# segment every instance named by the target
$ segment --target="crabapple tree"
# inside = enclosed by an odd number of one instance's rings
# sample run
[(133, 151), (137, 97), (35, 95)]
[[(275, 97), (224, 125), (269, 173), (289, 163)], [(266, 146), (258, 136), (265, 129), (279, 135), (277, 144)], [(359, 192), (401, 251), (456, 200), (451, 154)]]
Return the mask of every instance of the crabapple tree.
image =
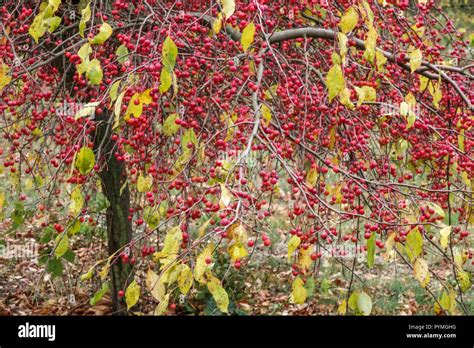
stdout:
[[(347, 274), (347, 294), (340, 300), (339, 313), (371, 314), (372, 301), (357, 264), (361, 255), (367, 268), (395, 259), (404, 263), (431, 297), (436, 313), (453, 314), (456, 307), (465, 313), (464, 295), (471, 288), (469, 234), (473, 221), (474, 132), (471, 43), (433, 0), (280, 0), (130, 0), (94, 0), (66, 1), (4, 0), (0, 8), (0, 127), (3, 138), (1, 161), (6, 184), (0, 196), (2, 217), (13, 231), (28, 223), (43, 246), (44, 270), (61, 277), (64, 265), (74, 259), (74, 244), (86, 230), (102, 225), (106, 230), (109, 258), (97, 260), (79, 279), (85, 284), (96, 278), (109, 281), (95, 296), (101, 296), (109, 285), (115, 313), (123, 314), (138, 303), (141, 294), (149, 291), (156, 301), (155, 315), (172, 309), (179, 296), (193, 296), (198, 288), (210, 292), (221, 312), (228, 312), (229, 298), (225, 285), (228, 272), (242, 272), (255, 255), (268, 255), (272, 247), (271, 222), (276, 212), (283, 210), (291, 226), (287, 232), (287, 253), (292, 285), (289, 302), (303, 304), (312, 293), (321, 261), (326, 258)], [(218, 274), (215, 269), (220, 260), (226, 260), (227, 270)], [(431, 262), (433, 253), (443, 262)], [(440, 266), (449, 272), (438, 273)]]

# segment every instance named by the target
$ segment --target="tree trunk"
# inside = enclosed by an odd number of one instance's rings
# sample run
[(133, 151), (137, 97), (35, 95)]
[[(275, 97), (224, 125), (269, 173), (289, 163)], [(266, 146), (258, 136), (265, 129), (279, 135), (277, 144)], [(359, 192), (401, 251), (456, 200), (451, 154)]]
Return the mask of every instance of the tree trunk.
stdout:
[[(96, 131), (94, 139), (94, 147), (97, 154), (100, 150), (101, 157), (105, 159), (105, 163), (101, 163), (101, 170), (99, 174), (102, 182), (103, 192), (110, 203), (106, 215), (108, 246), (108, 253), (111, 255), (131, 242), (132, 236), (132, 224), (128, 219), (130, 204), (130, 195), (124, 162), (117, 160), (114, 154), (117, 150), (115, 141), (111, 139), (111, 128), (108, 122), (108, 115), (104, 113), (101, 117), (96, 118)], [(110, 269), (113, 310), (113, 315), (125, 315), (126, 312), (123, 300), (118, 297), (118, 291), (124, 290), (132, 272), (132, 268), (130, 264), (122, 264), (121, 259), (116, 255)]]

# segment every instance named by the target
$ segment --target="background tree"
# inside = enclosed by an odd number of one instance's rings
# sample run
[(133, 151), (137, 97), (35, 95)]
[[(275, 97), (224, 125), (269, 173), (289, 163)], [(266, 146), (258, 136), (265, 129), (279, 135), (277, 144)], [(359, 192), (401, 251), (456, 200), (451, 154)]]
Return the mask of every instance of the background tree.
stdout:
[[(0, 9), (1, 22), (0, 60), (1, 128), (9, 147), (3, 154), (3, 164), (12, 183), (3, 195), (13, 230), (30, 218), (40, 224), (38, 236), (47, 246), (44, 259), (48, 272), (61, 274), (63, 259), (71, 258), (71, 242), (88, 222), (102, 223), (100, 212), (105, 211), (109, 258), (100, 261), (80, 279), (85, 282), (97, 273), (104, 281), (110, 272), (114, 312), (123, 313), (137, 303), (144, 282), (158, 302), (155, 314), (162, 314), (177, 294), (188, 295), (191, 287), (206, 287), (224, 313), (229, 304), (223, 281), (212, 271), (218, 255), (224, 255), (238, 271), (253, 255), (270, 247), (269, 224), (276, 207), (285, 202), (292, 227), (288, 232), (288, 256), (293, 272), (291, 302), (304, 303), (324, 251), (336, 246), (354, 245), (351, 263), (334, 256), (334, 260), (351, 273), (346, 299), (341, 303), (340, 312), (371, 313), (371, 298), (363, 289), (363, 276), (354, 272), (358, 254), (365, 254), (370, 269), (377, 254), (399, 258), (414, 269), (414, 275), (432, 296), (439, 313), (452, 312), (456, 301), (464, 312), (463, 294), (472, 287), (466, 261), (470, 256), (468, 227), (472, 224), (473, 131), (472, 52), (464, 32), (456, 30), (434, 1), (284, 1), (278, 4), (268, 0), (174, 1), (22, 1), (6, 1)], [(430, 251), (443, 257), (453, 276), (440, 276), (428, 258)], [(442, 283), (443, 292), (438, 296), (431, 288), (432, 282)], [(147, 270), (146, 280), (133, 276), (136, 269)]]

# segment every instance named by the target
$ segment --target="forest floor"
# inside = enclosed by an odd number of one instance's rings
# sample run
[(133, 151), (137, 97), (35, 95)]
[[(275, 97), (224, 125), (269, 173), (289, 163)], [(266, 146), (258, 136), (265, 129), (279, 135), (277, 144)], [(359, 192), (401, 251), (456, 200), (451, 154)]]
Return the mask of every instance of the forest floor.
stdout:
[[(223, 283), (230, 297), (230, 314), (237, 315), (337, 315), (339, 305), (346, 297), (351, 272), (329, 258), (322, 262), (315, 274), (315, 289), (312, 296), (302, 305), (290, 304), (288, 299), (291, 292), (291, 265), (288, 263), (286, 245), (283, 229), (275, 228), (275, 235), (270, 237), (276, 241), (270, 250), (260, 250), (251, 260), (247, 266), (238, 271), (232, 269)], [(79, 281), (80, 275), (86, 273), (95, 261), (106, 258), (105, 241), (93, 235), (86, 244), (83, 239), (74, 246), (75, 256), (75, 263), (64, 262), (65, 266), (62, 276), (53, 278), (35, 258), (11, 259), (0, 258), (0, 315), (111, 315), (111, 301), (108, 293), (99, 301), (93, 305), (89, 303), (95, 292), (101, 288), (101, 280), (97, 277), (86, 283)], [(363, 279), (363, 283), (355, 279), (351, 288), (365, 291), (373, 298), (373, 315), (433, 315), (434, 300), (429, 294), (414, 278), (411, 270), (398, 260), (382, 264), (381, 256), (377, 256), (373, 269), (368, 269), (365, 261), (357, 261), (354, 271)], [(194, 287), (191, 298), (181, 301), (178, 297), (174, 299), (177, 305), (176, 311), (167, 315), (221, 315), (208, 292)], [(152, 313), (157, 304), (142, 284), (142, 296), (138, 305), (131, 310), (135, 315), (146, 315)], [(6, 239), (6, 243), (23, 242), (34, 242), (30, 232), (17, 232)], [(472, 289), (462, 297), (470, 314), (474, 314), (474, 298)], [(143, 265), (136, 272), (137, 279), (144, 279), (147, 266)], [(443, 273), (437, 275), (443, 279), (450, 276), (449, 265), (445, 265)], [(440, 285), (433, 282), (430, 286), (435, 294), (440, 295), (441, 291)], [(348, 266), (352, 266), (352, 259), (340, 259)]]

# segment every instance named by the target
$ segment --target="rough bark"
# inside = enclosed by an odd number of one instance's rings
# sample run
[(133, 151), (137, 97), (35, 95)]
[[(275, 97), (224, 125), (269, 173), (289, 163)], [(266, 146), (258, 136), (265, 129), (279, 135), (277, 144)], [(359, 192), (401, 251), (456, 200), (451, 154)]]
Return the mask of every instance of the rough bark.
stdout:
[[(132, 236), (132, 225), (128, 218), (130, 203), (130, 193), (127, 181), (125, 166), (123, 162), (117, 160), (113, 153), (116, 151), (116, 143), (111, 138), (111, 131), (107, 120), (109, 116), (105, 115), (97, 119), (96, 133), (94, 139), (94, 146), (96, 153), (100, 153), (104, 161), (101, 165), (101, 170), (99, 174), (102, 182), (103, 192), (109, 201), (110, 205), (106, 213), (108, 248), (109, 255), (113, 255), (116, 251), (121, 249), (130, 243)], [(126, 286), (132, 271), (131, 266), (122, 264), (119, 257), (115, 257), (110, 269), (113, 313), (117, 315), (125, 315), (126, 313), (123, 302), (118, 296), (118, 292)]]

